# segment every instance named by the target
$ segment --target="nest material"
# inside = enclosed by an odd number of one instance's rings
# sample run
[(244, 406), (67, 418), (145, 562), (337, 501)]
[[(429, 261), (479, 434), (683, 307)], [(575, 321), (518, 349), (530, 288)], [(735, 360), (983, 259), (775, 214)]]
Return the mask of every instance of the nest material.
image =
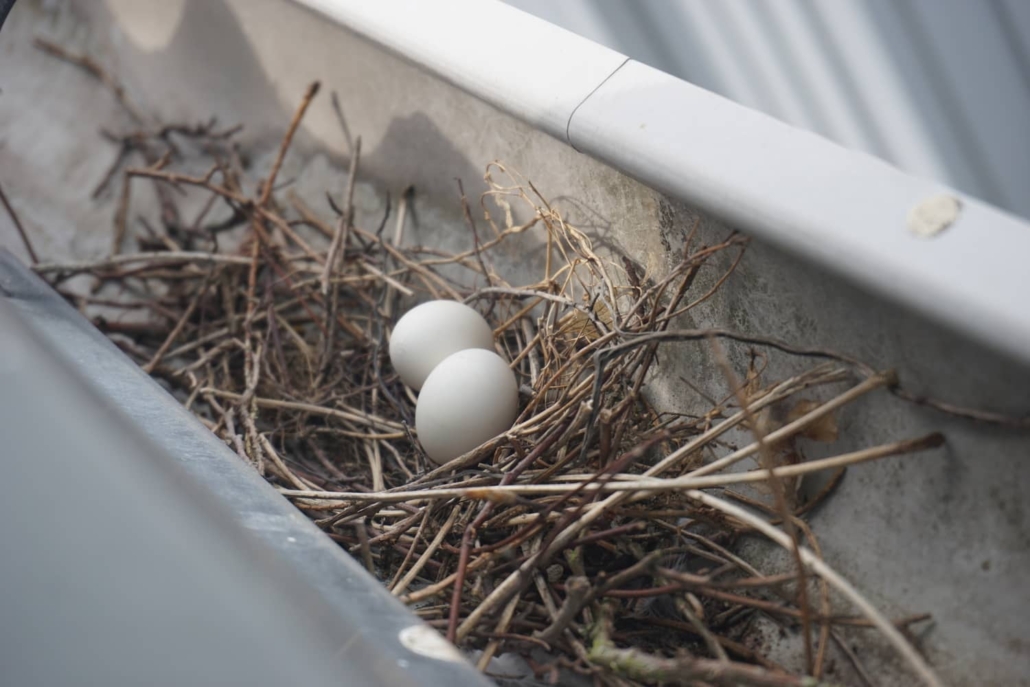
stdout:
[[(705, 302), (732, 273), (748, 243), (736, 233), (711, 246), (688, 236), (680, 262), (664, 276), (651, 280), (594, 252), (588, 237), (570, 225), (528, 182), (495, 163), (487, 171), (480, 226), (462, 192), (461, 198), (471, 248), (454, 254), (410, 244), (405, 235), (410, 193), (374, 229), (355, 225), (352, 197), (360, 156), (360, 139), (352, 153), (348, 185), (333, 211), (317, 212), (289, 191), (274, 192), (276, 178), (300, 120), (318, 89), (310, 87), (264, 180), (250, 185), (232, 134), (209, 125), (146, 129), (117, 139), (128, 157), (139, 154), (147, 166), (125, 170), (113, 256), (96, 262), (36, 266), (57, 286), (78, 273), (92, 276), (90, 293), (67, 293), (122, 349), (174, 393), (211, 429), (426, 621), (462, 647), (477, 648), (483, 669), (498, 652), (521, 652), (542, 681), (572, 670), (603, 684), (824, 685), (834, 642), (859, 676), (866, 671), (840, 638), (842, 627), (878, 627), (927, 685), (939, 683), (901, 631), (926, 615), (889, 622), (824, 563), (804, 515), (830, 495), (849, 464), (926, 449), (941, 443), (936, 434), (815, 461), (799, 461), (796, 438), (836, 439), (835, 413), (846, 404), (895, 381), (843, 357), (725, 331), (674, 329), (683, 314)], [(391, 325), (408, 306), (427, 298), (453, 298), (476, 306), (493, 326), (499, 352), (511, 361), (522, 390), (520, 414), (511, 430), (448, 465), (436, 468), (421, 456), (413, 425), (415, 394), (398, 380), (385, 356)], [(674, 357), (687, 340), (709, 346), (728, 393), (700, 414), (664, 413), (647, 400), (658, 352)], [(749, 645), (749, 630), (759, 614), (802, 636), (804, 678)], [(544, 246), (544, 270), (535, 283), (510, 285), (491, 264), (494, 251), (529, 236)], [(142, 252), (122, 254), (131, 185), (149, 182), (159, 189), (161, 227), (137, 238)], [(790, 553), (785, 569), (764, 572), (734, 553), (740, 539), (760, 536)], [(810, 369), (789, 379), (765, 379), (762, 349), (811, 359)], [(188, 226), (175, 209), (176, 192), (187, 187), (210, 194), (207, 211)], [(749, 365), (735, 370), (716, 341), (729, 338), (755, 347)], [(175, 140), (211, 162), (206, 175), (174, 171), (181, 152)], [(798, 497), (797, 480), (813, 472), (830, 476), (824, 488), (806, 501)], [(729, 268), (700, 293), (697, 276), (723, 253)], [(205, 224), (204, 216), (215, 203), (229, 206), (229, 219)], [(229, 250), (217, 237), (236, 226), (244, 240)], [(754, 436), (742, 447), (727, 446), (726, 437), (743, 429)], [(764, 469), (733, 473), (727, 469), (753, 456)], [(834, 614), (833, 596), (858, 608), (855, 616)], [(763, 486), (757, 499), (733, 488), (744, 483)], [(144, 317), (97, 317), (97, 308)], [(816, 387), (831, 392), (828, 401), (811, 400)]]

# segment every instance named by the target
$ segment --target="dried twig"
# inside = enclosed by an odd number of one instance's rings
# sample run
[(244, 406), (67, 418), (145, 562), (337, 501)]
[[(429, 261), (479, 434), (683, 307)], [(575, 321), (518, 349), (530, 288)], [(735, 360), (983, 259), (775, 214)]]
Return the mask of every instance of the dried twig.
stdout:
[(35, 266), (39, 262), (38, 257), (18, 216), (9, 202), (0, 185), (0, 201), (4, 206), (16, 229), (30, 258)]
[(140, 111), (129, 99), (122, 84), (90, 56), (71, 53), (55, 43), (38, 37), (34, 39), (35, 47), (57, 58), (80, 68), (99, 81), (112, 92), (119, 103), (136, 123), (141, 124), (146, 120)]
[(315, 81), (307, 87), (300, 103), (295, 112), (282, 141), (278, 152), (268, 176), (262, 185), (262, 190), (256, 204), (262, 208), (267, 205), (275, 185), (275, 180), (291, 144), (293, 138), (311, 102), (318, 92), (320, 87), (319, 82)]
[(344, 206), (336, 225), (328, 252), (320, 283), (320, 287), (323, 295), (328, 295), (331, 276), (338, 263), (342, 260), (346, 245), (346, 238), (353, 219), (353, 196), (361, 148), (361, 138), (357, 137), (351, 157), (346, 188), (344, 195)]
[(771, 672), (763, 668), (730, 661), (703, 659), (685, 655), (674, 658), (664, 658), (647, 654), (635, 649), (618, 649), (611, 643), (607, 626), (610, 621), (606, 613), (595, 627), (593, 641), (589, 656), (591, 661), (614, 671), (618, 674), (641, 682), (675, 685), (693, 685), (700, 681), (709, 684), (736, 687), (743, 685), (750, 687), (829, 687), (829, 685), (810, 678)]
[(590, 583), (586, 578), (577, 576), (569, 579), (565, 585), (567, 597), (553, 622), (544, 630), (533, 635), (539, 639), (549, 643), (555, 641), (558, 637), (575, 618), (582, 609), (590, 590)]
[[(943, 684), (916, 649), (908, 642), (892, 623), (888, 620), (845, 579), (809, 550), (803, 547), (798, 547), (799, 555), (810, 569), (828, 582), (858, 608), (906, 660), (923, 683), (931, 687), (943, 687)], [(687, 491), (687, 497), (723, 512), (758, 530), (767, 537), (788, 550), (795, 546), (788, 536), (765, 521), (743, 509), (711, 495), (697, 490)]]
[[(250, 265), (250, 259), (239, 256), (218, 253), (180, 252), (170, 251), (157, 253), (137, 253), (118, 255), (99, 260), (62, 263), (41, 263), (33, 266), (33, 270), (39, 274), (58, 273), (67, 276), (88, 272), (100, 272), (124, 265), (138, 263), (147, 263), (151, 266), (164, 266), (187, 263), (208, 264)], [(204, 272), (197, 275), (202, 277)]]
[[(284, 489), (279, 492), (291, 498), (314, 499), (329, 499), (342, 502), (395, 503), (458, 498), (495, 503), (515, 503), (518, 497), (568, 494), (576, 491), (612, 493), (631, 493), (637, 498), (648, 497), (656, 493), (730, 486), (734, 484), (768, 482), (771, 477), (795, 477), (891, 456), (922, 451), (942, 445), (944, 437), (935, 433), (917, 439), (905, 440), (829, 458), (775, 468), (771, 471), (767, 468), (740, 473), (723, 473), (705, 476), (692, 473), (682, 477), (670, 479), (645, 478), (635, 475), (616, 475), (627, 480), (597, 483), (591, 481), (553, 484), (536, 484), (504, 485), (461, 488), (442, 488), (380, 492), (301, 491)], [(230, 394), (220, 393), (216, 395), (235, 398)]]
[(811, 615), (806, 570), (799, 551), (800, 546), (795, 526), (791, 517), (792, 511), (787, 501), (786, 491), (782, 479), (776, 470), (776, 460), (771, 449), (764, 429), (752, 412), (743, 386), (738, 381), (730, 365), (716, 339), (712, 338), (710, 342), (714, 355), (726, 378), (747, 420), (748, 425), (755, 438), (755, 442), (761, 463), (769, 477), (768, 483), (773, 492), (778, 512), (783, 521), (783, 526), (792, 543), (791, 552), (794, 558), (798, 576), (797, 595), (801, 613), (802, 635), (807, 673), (814, 674), (816, 665), (811, 632)]

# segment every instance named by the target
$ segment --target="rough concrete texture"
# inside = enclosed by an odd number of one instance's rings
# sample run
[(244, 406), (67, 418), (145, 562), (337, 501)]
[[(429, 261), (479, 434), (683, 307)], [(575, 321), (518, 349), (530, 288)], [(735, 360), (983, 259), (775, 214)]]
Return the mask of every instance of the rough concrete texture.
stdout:
[[(39, 33), (96, 56), (120, 75), (137, 102), (166, 119), (200, 120), (216, 113), (223, 123), (246, 122), (246, 139), (263, 151), (271, 150), (304, 88), (313, 78), (339, 93), (350, 134), (363, 139), (358, 221), (375, 224), (385, 199), (413, 183), (418, 192), (412, 241), (449, 246), (468, 241), (458, 215), (455, 177), (463, 179), (471, 198), (483, 190), (482, 173), (494, 158), (525, 174), (576, 225), (591, 232), (596, 245), (630, 256), (655, 276), (667, 271), (695, 220), (709, 242), (731, 231), (717, 219), (665, 198), (286, 1), (276, 0), (113, 0), (75, 3), (21, 0), (0, 39), (0, 180), (32, 234), (39, 252), (48, 259), (102, 254), (109, 246), (113, 200), (88, 197), (116, 151), (96, 134), (100, 126), (124, 131), (130, 124), (106, 92), (76, 70), (33, 51), (30, 37)], [(941, 429), (947, 434), (948, 447), (927, 455), (885, 461), (852, 469), (835, 497), (811, 518), (828, 560), (892, 616), (931, 611), (936, 621), (920, 633), (919, 644), (948, 685), (987, 687), (1030, 685), (1030, 584), (1030, 510), (1024, 504), (1030, 485), (1030, 433), (967, 422), (898, 400), (882, 392), (849, 407), (840, 415), (841, 437), (835, 445), (806, 445), (806, 455), (814, 458)], [(848, 353), (880, 368), (896, 367), (908, 388), (955, 403), (1017, 414), (1030, 411), (1030, 372), (764, 244), (753, 244), (735, 276), (683, 326), (719, 326)], [(300, 192), (317, 187), (311, 178), (342, 187), (349, 146), (324, 95), (313, 108), (285, 176), (309, 177)], [(914, 679), (871, 631), (855, 631), (847, 639), (882, 686), (912, 685)], [(663, 356), (662, 377), (688, 376), (701, 388), (720, 395), (726, 387), (700, 343)], [(797, 648), (773, 626), (762, 640), (778, 659), (797, 667)], [(809, 364), (771, 354), (770, 380)], [(839, 682), (860, 684), (836, 648), (830, 649)], [(687, 409), (702, 403), (696, 394), (665, 390), (666, 401)], [(532, 273), (531, 261), (511, 253), (512, 282)], [(0, 219), (0, 241), (21, 251), (7, 218)], [(781, 560), (771, 553), (763, 565), (772, 570)]]

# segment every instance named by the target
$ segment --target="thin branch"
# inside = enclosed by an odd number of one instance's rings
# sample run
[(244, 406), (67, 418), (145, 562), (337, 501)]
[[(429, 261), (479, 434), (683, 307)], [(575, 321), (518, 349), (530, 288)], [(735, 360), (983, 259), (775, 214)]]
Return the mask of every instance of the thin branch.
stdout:
[[(886, 638), (890, 643), (909, 664), (923, 683), (929, 687), (943, 687), (943, 684), (916, 649), (907, 641), (900, 631), (845, 579), (807, 548), (798, 547), (799, 555), (810, 569), (828, 582), (854, 605)], [(754, 528), (787, 550), (791, 550), (793, 543), (787, 535), (764, 520), (746, 510), (706, 493), (696, 490), (689, 490), (685, 495), (691, 499), (722, 512)]]
[(829, 687), (829, 685), (808, 677), (801, 677), (773, 672), (761, 667), (730, 661), (706, 659), (685, 655), (674, 658), (665, 658), (648, 654), (636, 649), (619, 649), (614, 646), (609, 637), (609, 613), (605, 612), (603, 617), (595, 625), (593, 641), (588, 657), (591, 662), (612, 670), (630, 679), (643, 682), (690, 686), (702, 681), (707, 684), (723, 687)]
[(786, 491), (782, 479), (775, 470), (776, 462), (766, 435), (750, 408), (744, 388), (739, 382), (716, 339), (712, 338), (710, 344), (715, 358), (737, 399), (738, 404), (746, 415), (748, 426), (754, 436), (761, 465), (765, 468), (769, 478), (767, 484), (771, 487), (779, 514), (783, 521), (783, 526), (792, 543), (791, 553), (794, 558), (798, 576), (797, 598), (801, 613), (801, 629), (807, 674), (815, 674), (815, 655), (812, 640), (809, 592), (805, 567), (799, 552), (799, 542), (795, 526), (791, 518), (792, 510), (787, 502)]
[(262, 185), (262, 192), (256, 204), (263, 209), (267, 204), (275, 187), (275, 180), (282, 165), (295, 133), (298, 128), (303, 117), (311, 102), (318, 92), (320, 85), (316, 80), (307, 87), (301, 101), (292, 118), (286, 133), (282, 141), (268, 177)]
[[(369, 414), (354, 410), (345, 411), (333, 408), (328, 408), (311, 404), (276, 400), (254, 396), (252, 400), (258, 407), (295, 410), (322, 416), (338, 418), (353, 423), (378, 429), (389, 429), (402, 430), (404, 426), (399, 423), (383, 419)], [(243, 399), (242, 395), (213, 388), (204, 388), (201, 392), (239, 402)], [(380, 436), (389, 439), (402, 438), (406, 435), (402, 432), (395, 432)]]
[(575, 576), (566, 581), (565, 588), (567, 596), (551, 625), (544, 630), (534, 634), (535, 637), (550, 644), (556, 640), (581, 611), (592, 586), (586, 578)]
[(57, 273), (72, 275), (87, 272), (99, 272), (123, 265), (138, 263), (150, 263), (163, 266), (182, 263), (249, 265), (251, 261), (247, 257), (225, 254), (182, 251), (171, 251), (167, 252), (151, 252), (117, 255), (94, 261), (86, 261), (62, 263), (43, 263), (32, 266), (32, 270), (40, 274)]
[(206, 296), (211, 279), (209, 278), (202, 289), (193, 298), (171, 331), (161, 345), (147, 364), (143, 366), (143, 370), (149, 374), (153, 372), (164, 356), (186, 326), (202, 299)]
[(4, 206), (13, 223), (34, 266), (39, 262), (38, 257), (17, 214), (9, 202), (0, 185), (0, 201)]
[[(569, 494), (576, 491), (632, 494), (648, 497), (658, 493), (680, 491), (684, 489), (706, 489), (730, 486), (734, 484), (766, 482), (772, 477), (790, 478), (893, 456), (919, 452), (941, 446), (944, 442), (943, 436), (937, 432), (916, 439), (904, 440), (828, 458), (769, 469), (693, 477), (693, 473), (673, 479), (648, 478), (635, 475), (618, 475), (626, 480), (597, 483), (588, 481), (553, 484), (518, 484), (464, 488), (460, 487), (376, 492), (356, 492), (279, 490), (286, 497), (308, 499), (326, 499), (343, 502), (394, 503), (455, 498), (513, 504), (520, 497)], [(236, 395), (223, 392), (217, 395), (232, 398)]]
[(36, 36), (33, 43), (37, 48), (50, 55), (80, 68), (98, 80), (113, 93), (118, 102), (134, 121), (139, 124), (144, 123), (145, 119), (140, 111), (129, 99), (122, 84), (118, 81), (97, 62), (89, 56), (71, 53), (55, 43)]
[(351, 226), (353, 217), (353, 196), (361, 149), (361, 140), (359, 136), (355, 142), (354, 151), (351, 157), (346, 188), (344, 196), (344, 206), (335, 228), (320, 282), (320, 288), (323, 295), (328, 295), (330, 279), (337, 265), (342, 259), (346, 249), (347, 235)]

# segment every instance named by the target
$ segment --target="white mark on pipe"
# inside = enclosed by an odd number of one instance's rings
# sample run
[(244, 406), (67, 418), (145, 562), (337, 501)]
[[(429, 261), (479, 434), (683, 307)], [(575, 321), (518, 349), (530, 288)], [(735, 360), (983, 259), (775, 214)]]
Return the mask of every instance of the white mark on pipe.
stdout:
[(953, 224), (960, 214), (962, 205), (960, 199), (948, 194), (939, 194), (927, 198), (921, 201), (910, 210), (907, 220), (907, 226), (910, 232), (922, 238), (931, 238), (939, 234)]
[(399, 634), (399, 639), (402, 645), (413, 652), (434, 659), (460, 662), (464, 660), (460, 652), (440, 634), (426, 625), (411, 625), (401, 630)]

